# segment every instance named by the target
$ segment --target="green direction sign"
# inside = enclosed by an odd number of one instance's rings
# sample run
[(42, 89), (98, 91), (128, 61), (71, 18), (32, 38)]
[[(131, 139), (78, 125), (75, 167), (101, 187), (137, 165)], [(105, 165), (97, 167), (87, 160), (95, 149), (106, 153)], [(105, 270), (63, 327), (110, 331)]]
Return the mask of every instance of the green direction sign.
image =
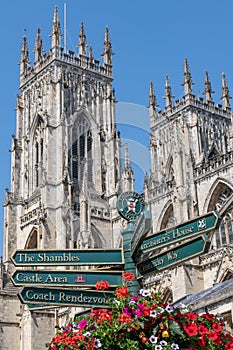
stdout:
[(113, 293), (109, 292), (101, 291), (89, 291), (77, 289), (45, 288), (40, 287), (26, 286), (22, 290), (18, 295), (22, 303), (30, 304), (34, 304), (45, 305), (51, 304), (52, 305), (66, 306), (105, 307), (109, 305), (109, 299), (113, 298)]
[(204, 235), (200, 236), (193, 240), (181, 245), (175, 247), (165, 252), (143, 261), (143, 260), (139, 263), (137, 265), (138, 270), (142, 276), (143, 275), (152, 272), (159, 271), (175, 266), (200, 255), (207, 252), (210, 246), (210, 241), (208, 237), (204, 234)]
[(118, 271), (114, 271), (110, 272), (104, 271), (82, 270), (74, 271), (75, 270), (69, 271), (65, 270), (61, 271), (35, 270), (16, 270), (13, 274), (11, 278), (14, 285), (19, 286), (24, 285), (57, 286), (55, 287), (62, 286), (91, 287), (95, 286), (96, 282), (100, 280), (108, 281), (111, 287), (115, 287), (118, 285), (122, 284), (122, 272)]
[(58, 306), (51, 305), (47, 304), (42, 305), (38, 304), (27, 304), (28, 308), (30, 311), (37, 310), (46, 309), (57, 308)]
[(80, 265), (117, 265), (123, 263), (123, 254), (122, 249), (82, 249), (70, 250), (16, 250), (11, 258), (15, 266), (43, 266), (47, 265), (62, 266), (69, 265), (67, 266)]
[(135, 252), (144, 239), (151, 227), (151, 215), (149, 211), (147, 210), (146, 210), (142, 212), (137, 224), (134, 234), (131, 241), (131, 255), (133, 256)]
[(145, 239), (141, 245), (139, 252), (145, 253), (167, 245), (172, 244), (190, 237), (190, 238), (201, 233), (205, 233), (210, 230), (215, 229), (220, 222), (221, 218), (217, 211), (213, 211), (206, 214), (195, 219), (181, 224), (175, 227), (164, 230), (150, 236)]

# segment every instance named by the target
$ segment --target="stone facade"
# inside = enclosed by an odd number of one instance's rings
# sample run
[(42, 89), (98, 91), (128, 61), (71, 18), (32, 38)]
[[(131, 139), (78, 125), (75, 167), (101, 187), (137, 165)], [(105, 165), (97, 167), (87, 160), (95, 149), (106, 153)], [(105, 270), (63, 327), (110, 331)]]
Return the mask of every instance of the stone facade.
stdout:
[[(0, 277), (0, 327), (0, 338), (5, 350), (13, 347), (22, 350), (43, 350), (45, 342), (51, 338), (56, 324), (66, 322), (77, 312), (75, 308), (46, 309), (29, 311), (27, 306), (21, 305), (17, 297), (17, 289), (12, 286), (9, 279), (14, 268), (9, 259), (15, 249), (62, 249), (120, 247), (122, 243), (120, 233), (124, 224), (116, 209), (117, 196), (122, 192), (134, 190), (134, 177), (126, 146), (123, 170), (121, 166), (120, 136), (116, 128), (115, 99), (112, 71), (112, 49), (108, 27), (105, 31), (103, 63), (95, 59), (90, 46), (88, 50), (83, 22), (80, 28), (77, 53), (70, 51), (65, 52), (61, 45), (61, 35), (58, 11), (55, 7), (51, 38), (51, 49), (43, 55), (42, 39), (39, 28), (36, 36), (34, 64), (30, 66), (26, 36), (24, 36), (20, 61), (20, 94), (17, 98), (17, 120), (16, 135), (12, 137), (11, 188), (6, 191), (4, 219), (4, 257)], [(151, 172), (145, 179), (145, 199), (152, 216), (152, 229), (150, 234), (195, 218), (214, 210), (218, 210), (223, 219), (219, 228), (208, 234), (211, 240), (211, 250), (206, 254), (164, 272), (152, 273), (142, 279), (145, 286), (154, 286), (164, 292), (166, 300), (176, 301), (190, 294), (196, 294), (232, 278), (233, 270), (233, 234), (232, 230), (233, 168), (232, 115), (229, 92), (224, 73), (222, 77), (222, 105), (214, 105), (211, 85), (207, 71), (205, 81), (205, 99), (197, 98), (193, 95), (191, 75), (187, 60), (184, 61), (184, 97), (174, 103), (169, 80), (166, 76), (165, 96), (166, 108), (158, 112), (153, 86), (151, 82), (149, 101), (151, 136), (150, 144), (151, 158)], [(232, 321), (231, 307), (233, 296), (229, 294), (226, 304), (223, 299), (208, 308), (225, 315), (230, 328)], [(195, 307), (198, 311), (202, 305), (195, 301)]]
[[(116, 209), (116, 202), (119, 192), (134, 189), (134, 176), (129, 161), (127, 148), (123, 170), (121, 165), (120, 144), (120, 135), (116, 128), (115, 104), (116, 100), (112, 86), (112, 48), (108, 28), (105, 29), (103, 49), (103, 63), (95, 59), (91, 47), (87, 50), (87, 43), (83, 23), (81, 23), (78, 44), (78, 54), (71, 51), (65, 52), (61, 45), (61, 35), (58, 9), (55, 7), (51, 38), (51, 49), (44, 55), (40, 28), (36, 34), (34, 65), (29, 64), (27, 39), (24, 35), (20, 60), (20, 94), (17, 98), (16, 121), (17, 119), (16, 135), (12, 135), (11, 160), (11, 190), (6, 189), (5, 208), (4, 277), (6, 281), (14, 269), (9, 259), (16, 249), (39, 249), (116, 248), (121, 246), (121, 237), (120, 233), (123, 223)], [(21, 305), (15, 294), (11, 312), (22, 316), (16, 316), (18, 328), (15, 340), (17, 349), (41, 350), (54, 332), (57, 318), (63, 321), (71, 317), (69, 308), (57, 310), (31, 311)], [(8, 317), (6, 310), (10, 303), (3, 294), (7, 285), (2, 279), (2, 296), (4, 300), (0, 307), (0, 313)], [(11, 348), (11, 341), (5, 333), (6, 340)], [(20, 314), (17, 309), (21, 308)]]

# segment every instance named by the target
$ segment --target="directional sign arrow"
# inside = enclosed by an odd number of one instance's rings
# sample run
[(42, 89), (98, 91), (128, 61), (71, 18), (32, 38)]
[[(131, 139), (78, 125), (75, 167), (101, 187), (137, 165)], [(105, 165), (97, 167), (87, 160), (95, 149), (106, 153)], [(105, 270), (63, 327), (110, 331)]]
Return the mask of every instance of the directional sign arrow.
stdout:
[(146, 210), (141, 213), (141, 216), (138, 221), (137, 224), (134, 234), (131, 241), (131, 255), (133, 256), (140, 245), (144, 239), (146, 235), (151, 228), (151, 215), (149, 211), (147, 210)]
[(178, 226), (161, 231), (146, 238), (141, 245), (140, 250), (141, 253), (145, 253), (158, 248), (161, 248), (185, 239), (188, 237), (192, 238), (203, 233), (205, 233), (216, 228), (221, 221), (221, 217), (217, 211), (213, 211), (208, 213), (193, 220), (188, 221), (179, 225)]
[(109, 305), (109, 299), (113, 298), (113, 293), (104, 291), (89, 291), (77, 289), (46, 288), (38, 287), (34, 287), (24, 287), (18, 295), (22, 303), (30, 304), (49, 305), (47, 304), (56, 305), (78, 306), (97, 307), (104, 307)]
[(19, 286), (23, 285), (56, 286), (56, 287), (61, 286), (91, 287), (95, 286), (97, 281), (102, 280), (109, 282), (110, 286), (115, 287), (118, 285), (122, 284), (122, 271), (111, 271), (113, 272), (103, 271), (82, 270), (74, 271), (75, 270), (69, 271), (65, 270), (61, 271), (35, 270), (16, 270), (13, 274), (11, 278), (14, 285)]
[(141, 262), (137, 264), (138, 271), (143, 275), (151, 272), (160, 271), (180, 264), (187, 260), (189, 260), (202, 254), (207, 252), (210, 246), (210, 241), (208, 237), (204, 234), (184, 244), (175, 247), (165, 252), (143, 261), (143, 255)]
[(43, 266), (47, 265), (62, 266), (69, 265), (67, 266), (80, 265), (117, 265), (123, 263), (123, 253), (122, 249), (98, 249), (70, 250), (16, 250), (12, 256), (11, 259), (16, 266)]

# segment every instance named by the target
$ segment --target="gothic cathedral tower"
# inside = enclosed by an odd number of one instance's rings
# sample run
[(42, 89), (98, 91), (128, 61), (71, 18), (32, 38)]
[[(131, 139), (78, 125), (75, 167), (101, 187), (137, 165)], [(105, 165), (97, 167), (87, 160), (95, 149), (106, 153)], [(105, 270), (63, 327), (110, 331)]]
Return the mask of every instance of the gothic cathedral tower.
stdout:
[(116, 197), (121, 190), (120, 176), (121, 170), (119, 133), (116, 131), (115, 98), (113, 87), (112, 64), (113, 53), (108, 28), (105, 32), (103, 55), (103, 65), (93, 57), (92, 47), (88, 51), (83, 22), (81, 25), (78, 43), (78, 55), (71, 51), (65, 51), (61, 46), (61, 33), (57, 7), (55, 8), (51, 38), (51, 49), (43, 55), (42, 38), (38, 28), (35, 45), (35, 64), (30, 66), (26, 36), (24, 35), (20, 61), (20, 94), (17, 99), (17, 125), (16, 136), (13, 136), (11, 151), (12, 157), (11, 190), (6, 192), (5, 209), (5, 242), (4, 259), (8, 260), (15, 249), (23, 249), (36, 248), (40, 249), (53, 248), (58, 249), (92, 247), (120, 247), (119, 227), (120, 221), (115, 209)]
[(150, 208), (153, 220), (153, 232), (157, 232), (193, 219), (217, 209), (223, 219), (220, 226), (211, 236), (211, 248), (209, 253), (195, 260), (186, 262), (181, 266), (159, 274), (155, 274), (148, 279), (152, 283), (156, 283), (169, 291), (172, 300), (176, 300), (187, 294), (196, 293), (209, 288), (216, 282), (222, 282), (232, 274), (228, 260), (232, 258), (233, 230), (233, 191), (232, 170), (233, 164), (232, 123), (232, 110), (230, 104), (230, 95), (226, 80), (225, 74), (222, 72), (222, 104), (215, 104), (212, 97), (213, 92), (207, 71), (205, 75), (204, 94), (206, 98), (196, 97), (193, 92), (193, 83), (187, 59), (184, 59), (184, 77), (183, 81), (184, 93), (182, 98), (173, 102), (173, 97), (169, 80), (166, 75), (165, 88), (165, 108), (158, 112), (156, 99), (152, 82), (150, 86), (149, 104), (151, 135), (150, 147), (152, 163), (150, 177), (145, 178), (145, 196)]

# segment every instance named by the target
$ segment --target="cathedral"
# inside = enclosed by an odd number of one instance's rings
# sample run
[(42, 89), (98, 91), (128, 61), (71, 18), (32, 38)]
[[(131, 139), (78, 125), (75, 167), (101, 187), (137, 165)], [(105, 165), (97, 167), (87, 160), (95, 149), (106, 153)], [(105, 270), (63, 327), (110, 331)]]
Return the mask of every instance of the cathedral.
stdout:
[[(42, 350), (54, 334), (54, 327), (74, 317), (76, 311), (73, 307), (48, 308), (31, 310), (19, 301), (18, 294), (20, 288), (13, 285), (10, 278), (15, 269), (10, 258), (16, 249), (61, 249), (122, 248), (121, 230), (126, 226), (116, 207), (117, 199), (121, 193), (134, 190), (134, 174), (131, 166), (127, 148), (122, 163), (120, 134), (116, 127), (116, 100), (113, 84), (113, 53), (109, 31), (106, 26), (101, 60), (95, 59), (92, 48), (88, 47), (83, 22), (80, 26), (77, 52), (66, 50), (61, 45), (61, 32), (58, 10), (55, 6), (52, 24), (50, 50), (44, 53), (40, 28), (36, 34), (34, 52), (34, 64), (30, 63), (26, 34), (23, 38), (20, 60), (20, 93), (17, 97), (16, 116), (16, 134), (12, 136), (11, 155), (11, 187), (7, 189), (4, 204), (4, 254), (0, 269), (0, 348), (6, 350), (12, 348), (22, 350)], [(231, 330), (233, 319), (232, 311), (233, 301), (232, 283), (233, 271), (233, 144), (232, 113), (226, 77), (222, 73), (222, 104), (215, 104), (212, 97), (213, 92), (208, 72), (205, 73), (204, 92), (205, 98), (196, 97), (192, 90), (193, 81), (187, 59), (184, 59), (183, 98), (174, 102), (168, 75), (165, 84), (165, 109), (158, 110), (153, 84), (150, 82), (149, 101), (151, 170), (144, 180), (144, 196), (147, 209), (151, 212), (152, 226), (149, 235), (217, 210), (222, 219), (220, 225), (208, 235), (212, 245), (208, 252), (173, 268), (158, 273), (153, 272), (142, 278), (143, 286), (156, 288), (164, 293), (164, 300), (175, 303), (180, 300), (194, 306), (195, 310), (214, 311), (224, 318), (227, 328)]]

